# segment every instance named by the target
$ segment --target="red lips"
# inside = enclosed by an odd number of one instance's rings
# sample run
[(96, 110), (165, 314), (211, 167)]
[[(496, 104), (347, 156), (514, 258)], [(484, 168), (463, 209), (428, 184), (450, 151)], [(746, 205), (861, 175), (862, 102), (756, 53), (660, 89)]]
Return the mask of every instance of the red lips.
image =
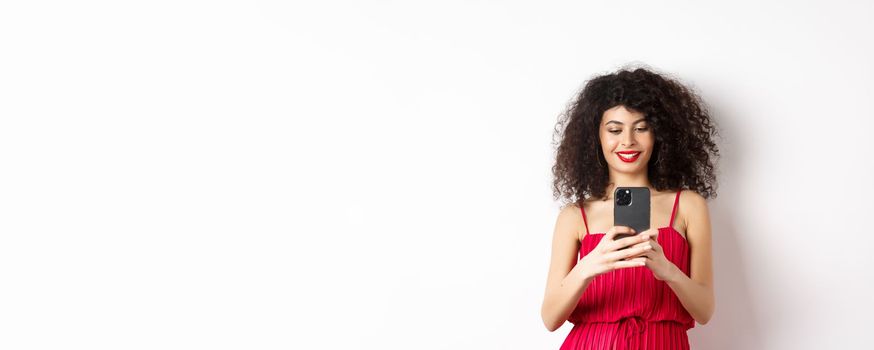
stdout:
[(640, 151), (621, 151), (619, 152), (615, 152), (619, 154), (617, 155), (622, 162), (630, 163), (636, 161), (639, 157), (641, 153)]

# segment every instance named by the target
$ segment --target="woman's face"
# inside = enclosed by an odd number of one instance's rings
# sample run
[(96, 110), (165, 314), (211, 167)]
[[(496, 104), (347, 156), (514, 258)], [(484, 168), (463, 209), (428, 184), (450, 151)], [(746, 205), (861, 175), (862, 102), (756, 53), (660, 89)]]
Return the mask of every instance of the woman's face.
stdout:
[(599, 132), (603, 154), (610, 169), (620, 173), (632, 174), (646, 171), (647, 164), (651, 156), (654, 142), (654, 136), (643, 114), (630, 111), (620, 104), (604, 112), (600, 125)]

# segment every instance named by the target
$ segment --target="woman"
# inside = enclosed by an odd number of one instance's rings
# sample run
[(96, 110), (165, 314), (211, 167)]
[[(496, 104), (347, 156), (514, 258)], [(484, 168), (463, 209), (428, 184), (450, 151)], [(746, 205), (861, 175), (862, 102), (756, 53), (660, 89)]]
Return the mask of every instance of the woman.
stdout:
[[(719, 155), (713, 139), (716, 130), (700, 97), (675, 80), (647, 69), (638, 68), (595, 77), (588, 82), (558, 124), (555, 133), (561, 132), (554, 172), (554, 196), (572, 200), (558, 214), (552, 244), (552, 255), (542, 307), (542, 319), (549, 331), (556, 331), (566, 320), (575, 324), (560, 349), (689, 349), (687, 329), (710, 321), (715, 305), (713, 289), (711, 231), (706, 199), (716, 195), (713, 159)], [(614, 241), (618, 234), (636, 233), (626, 226), (613, 226), (613, 190), (617, 187), (648, 187), (651, 192), (651, 229)]]

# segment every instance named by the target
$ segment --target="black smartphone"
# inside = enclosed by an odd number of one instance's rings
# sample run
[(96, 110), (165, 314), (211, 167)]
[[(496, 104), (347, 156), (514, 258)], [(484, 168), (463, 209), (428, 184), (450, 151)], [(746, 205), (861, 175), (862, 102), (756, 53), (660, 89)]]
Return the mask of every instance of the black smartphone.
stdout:
[[(650, 228), (650, 190), (646, 187), (617, 187), (614, 192), (614, 226), (627, 226), (635, 230), (636, 235)], [(632, 236), (631, 234), (616, 234), (614, 241), (625, 237)]]

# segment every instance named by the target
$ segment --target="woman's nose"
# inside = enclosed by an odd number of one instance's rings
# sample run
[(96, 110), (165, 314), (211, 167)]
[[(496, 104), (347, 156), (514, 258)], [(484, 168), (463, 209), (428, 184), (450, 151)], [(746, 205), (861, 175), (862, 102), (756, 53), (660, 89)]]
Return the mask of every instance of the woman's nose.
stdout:
[(622, 141), (622, 145), (626, 147), (630, 146), (635, 144), (633, 133), (627, 133), (625, 137)]

